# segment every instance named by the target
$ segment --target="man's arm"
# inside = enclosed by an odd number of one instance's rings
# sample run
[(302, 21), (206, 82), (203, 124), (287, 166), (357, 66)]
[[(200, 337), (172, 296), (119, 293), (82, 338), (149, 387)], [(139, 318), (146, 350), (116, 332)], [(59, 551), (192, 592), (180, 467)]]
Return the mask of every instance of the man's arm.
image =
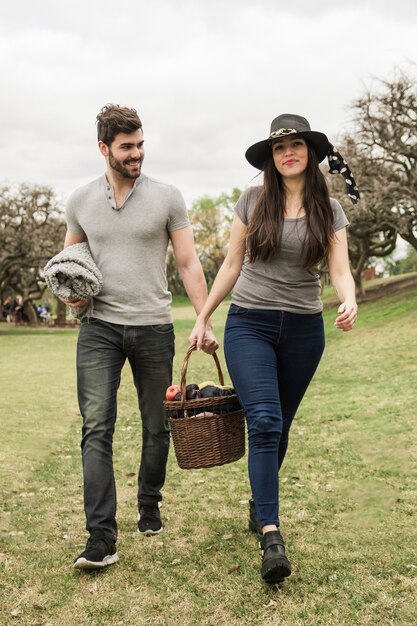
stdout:
[(81, 243), (87, 240), (84, 234), (75, 233), (67, 230), (64, 243), (64, 249), (72, 245), (76, 244)]
[[(87, 240), (85, 235), (77, 233), (72, 232), (67, 230), (64, 242), (64, 249), (72, 245), (76, 244), (81, 243)], [(76, 301), (67, 301), (63, 300), (63, 302), (71, 307), (79, 307), (85, 306), (89, 301), (81, 299)]]
[[(206, 281), (203, 270), (195, 249), (192, 228), (190, 226), (173, 231), (169, 233), (178, 270), (188, 296), (190, 299), (197, 314), (198, 315), (207, 299), (208, 294)], [(212, 331), (210, 322), (207, 322), (206, 332), (205, 336), (206, 342), (204, 351), (211, 354), (217, 349), (218, 343)]]
[(232, 222), (229, 245), (227, 254), (217, 274), (211, 289), (210, 294), (202, 310), (198, 316), (194, 327), (189, 337), (189, 341), (192, 345), (196, 344), (197, 349), (204, 349), (207, 320), (222, 301), (233, 288), (240, 274), (244, 260), (246, 245), (246, 238), (247, 226), (243, 223), (238, 215), (235, 215)]

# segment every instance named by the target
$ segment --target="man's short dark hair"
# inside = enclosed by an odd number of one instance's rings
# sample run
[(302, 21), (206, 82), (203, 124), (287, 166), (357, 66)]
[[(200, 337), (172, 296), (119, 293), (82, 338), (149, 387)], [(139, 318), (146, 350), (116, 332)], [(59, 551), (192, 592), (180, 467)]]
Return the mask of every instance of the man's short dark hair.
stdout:
[(106, 104), (97, 116), (97, 133), (98, 139), (109, 147), (118, 133), (131, 133), (142, 128), (142, 123), (135, 109), (133, 108), (122, 107), (114, 104)]

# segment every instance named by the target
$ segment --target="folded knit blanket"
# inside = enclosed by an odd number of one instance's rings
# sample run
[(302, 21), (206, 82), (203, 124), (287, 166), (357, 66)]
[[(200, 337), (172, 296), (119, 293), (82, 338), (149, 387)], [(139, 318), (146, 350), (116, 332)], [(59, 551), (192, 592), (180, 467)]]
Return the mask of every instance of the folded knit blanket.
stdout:
[(92, 298), (100, 292), (103, 282), (101, 273), (94, 261), (87, 241), (69, 246), (49, 260), (44, 269), (44, 275), (47, 286), (58, 298), (68, 301), (83, 299), (89, 301), (85, 307), (71, 307), (71, 316), (78, 318), (92, 315)]

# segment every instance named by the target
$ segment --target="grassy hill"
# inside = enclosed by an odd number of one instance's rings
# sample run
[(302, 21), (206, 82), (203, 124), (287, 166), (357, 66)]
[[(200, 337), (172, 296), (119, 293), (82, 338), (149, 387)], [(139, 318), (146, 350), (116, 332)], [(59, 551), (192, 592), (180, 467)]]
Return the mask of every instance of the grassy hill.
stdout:
[[(375, 279), (364, 282), (365, 294), (359, 297), (359, 305), (382, 298), (396, 297), (403, 293), (417, 289), (417, 272), (412, 272), (406, 274)], [(322, 297), (325, 309), (328, 309), (337, 304), (337, 299), (334, 291), (331, 286), (326, 286)]]
[[(26, 335), (15, 329), (0, 329), (2, 444), (0, 478), (4, 493), (0, 561), (0, 624), (52, 625), (253, 626), (313, 626), (414, 625), (417, 561), (416, 501), (417, 311), (417, 285), (401, 280), (388, 283), (377, 298), (362, 302), (355, 331), (343, 335), (334, 328), (335, 306), (327, 294), (325, 316), (327, 346), (320, 368), (301, 406), (292, 431), (289, 452), (281, 473), (282, 528), (295, 573), (282, 585), (265, 586), (259, 576), (260, 561), (255, 538), (246, 530), (249, 489), (245, 458), (233, 464), (207, 470), (180, 471), (171, 450), (162, 511), (166, 527), (164, 534), (150, 539), (136, 534), (136, 476), (140, 446), (140, 424), (128, 368), (123, 375), (115, 440), (115, 464), (118, 489), (119, 564), (100, 574), (79, 574), (71, 569), (71, 560), (85, 544), (79, 445), (80, 428), (75, 389), (75, 357), (76, 331), (42, 329)], [(194, 315), (185, 303), (174, 308), (177, 343), (174, 381), (178, 380)], [(197, 381), (214, 377), (215, 371), (211, 357), (193, 353), (188, 371)], [(223, 304), (214, 315), (215, 331), (221, 337), (227, 306)]]

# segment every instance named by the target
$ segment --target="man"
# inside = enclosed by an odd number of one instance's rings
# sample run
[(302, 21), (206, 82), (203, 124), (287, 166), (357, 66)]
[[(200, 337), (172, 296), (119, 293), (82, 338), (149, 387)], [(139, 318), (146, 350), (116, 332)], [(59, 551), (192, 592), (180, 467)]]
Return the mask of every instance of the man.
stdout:
[[(68, 202), (66, 211), (67, 225), (65, 247), (87, 241), (94, 259), (103, 277), (103, 287), (93, 302), (93, 314), (81, 321), (77, 350), (78, 401), (83, 419), (82, 452), (84, 483), (84, 507), (90, 536), (85, 550), (74, 560), (74, 567), (80, 569), (102, 568), (117, 561), (116, 495), (112, 459), (112, 442), (116, 416), (116, 399), (122, 368), (127, 357), (130, 363), (137, 392), (142, 422), (142, 450), (138, 481), (138, 532), (147, 535), (160, 533), (163, 529), (159, 508), (166, 471), (170, 435), (163, 404), (166, 389), (172, 382), (172, 368), (174, 352), (174, 336), (171, 311), (171, 295), (167, 289), (165, 260), (168, 243), (171, 241), (177, 265), (186, 290), (198, 314), (207, 297), (206, 281), (194, 247), (194, 241), (183, 198), (176, 188), (148, 177), (141, 172), (144, 155), (144, 142), (141, 122), (135, 110), (115, 105), (106, 105), (97, 116), (98, 146), (107, 166), (105, 175), (74, 192)], [(204, 351), (211, 353), (219, 346), (210, 328)], [(87, 301), (80, 300), (67, 303), (71, 306), (84, 306)]]

